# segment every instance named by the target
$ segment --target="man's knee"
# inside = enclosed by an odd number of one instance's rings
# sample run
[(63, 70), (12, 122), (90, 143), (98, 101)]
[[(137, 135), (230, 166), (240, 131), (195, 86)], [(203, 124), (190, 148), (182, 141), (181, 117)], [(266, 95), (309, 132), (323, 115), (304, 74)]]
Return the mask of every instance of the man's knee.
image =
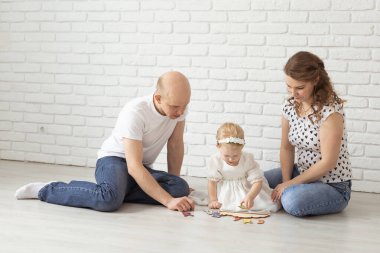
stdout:
[(179, 177), (174, 177), (169, 181), (171, 181), (169, 185), (167, 190), (170, 195), (174, 197), (179, 197), (188, 196), (190, 191), (188, 183), (183, 179)]
[(98, 211), (106, 212), (110, 212), (118, 210), (122, 205), (124, 201), (124, 196), (120, 196), (122, 195), (115, 190), (111, 189), (110, 189), (108, 185), (102, 185), (101, 188), (98, 193), (98, 197), (95, 204), (93, 208)]
[(123, 202), (124, 201), (110, 200), (111, 201), (98, 200), (94, 207), (94, 211), (95, 210), (103, 212), (112, 212), (117, 210), (122, 206)]

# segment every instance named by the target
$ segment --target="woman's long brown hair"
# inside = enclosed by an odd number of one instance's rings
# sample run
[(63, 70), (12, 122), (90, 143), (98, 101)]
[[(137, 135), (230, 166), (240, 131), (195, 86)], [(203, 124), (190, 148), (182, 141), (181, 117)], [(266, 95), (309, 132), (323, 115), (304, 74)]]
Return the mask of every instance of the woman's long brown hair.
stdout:
[[(313, 102), (311, 106), (313, 112), (307, 117), (314, 123), (320, 121), (322, 117), (322, 112), (323, 106), (328, 105), (333, 105), (335, 102), (342, 106), (345, 101), (339, 97), (334, 90), (328, 74), (325, 69), (323, 61), (317, 56), (309, 52), (304, 51), (300, 51), (292, 56), (285, 65), (284, 70), (285, 74), (296, 80), (306, 82), (317, 82), (314, 87), (313, 96)], [(293, 104), (298, 115), (300, 115), (300, 104), (294, 100), (294, 97), (290, 97), (288, 100), (290, 104)], [(317, 120), (313, 120), (313, 116), (315, 116)]]

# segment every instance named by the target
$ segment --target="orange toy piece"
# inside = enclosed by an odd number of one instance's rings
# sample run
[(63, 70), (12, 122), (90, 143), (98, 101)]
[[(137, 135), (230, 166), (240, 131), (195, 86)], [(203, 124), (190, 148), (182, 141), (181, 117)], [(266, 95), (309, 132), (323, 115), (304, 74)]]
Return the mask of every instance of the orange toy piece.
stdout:
[(259, 219), (257, 222), (257, 224), (264, 224), (265, 222), (265, 220)]

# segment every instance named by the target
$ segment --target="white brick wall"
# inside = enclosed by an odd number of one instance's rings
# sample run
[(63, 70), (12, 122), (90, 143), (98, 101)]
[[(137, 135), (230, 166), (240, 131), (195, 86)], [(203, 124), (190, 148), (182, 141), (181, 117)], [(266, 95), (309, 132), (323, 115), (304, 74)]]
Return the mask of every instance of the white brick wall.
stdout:
[[(300, 50), (309, 50), (323, 58), (340, 95), (347, 100), (347, 125), (355, 180), (352, 188), (359, 191), (380, 192), (380, 57), (380, 0), (236, 0), (170, 0), (150, 1), (142, 0), (86, 1), (0, 0), (0, 158), (5, 159), (86, 166), (95, 166), (96, 151), (111, 131), (120, 108), (133, 98), (153, 92), (155, 80), (160, 74), (173, 69), (181, 71), (189, 77), (193, 91), (190, 113), (188, 117), (185, 137), (186, 143), (186, 155), (184, 161), (184, 173), (195, 176), (205, 176), (206, 157), (215, 152), (214, 135), (219, 124), (227, 120), (241, 123), (247, 134), (247, 150), (253, 152), (264, 170), (278, 166), (280, 137), (280, 106), (287, 92), (284, 87), (282, 68), (289, 56)], [(165, 152), (157, 161), (157, 168), (165, 168)]]

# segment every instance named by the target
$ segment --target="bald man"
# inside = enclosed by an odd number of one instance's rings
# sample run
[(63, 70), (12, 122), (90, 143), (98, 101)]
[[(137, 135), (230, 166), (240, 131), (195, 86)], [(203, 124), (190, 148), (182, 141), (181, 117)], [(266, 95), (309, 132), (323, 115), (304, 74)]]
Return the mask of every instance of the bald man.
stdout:
[[(172, 71), (164, 74), (158, 79), (156, 91), (151, 95), (135, 99), (124, 106), (119, 115), (115, 126), (110, 137), (106, 139), (98, 153), (95, 176), (97, 183), (78, 181), (72, 181), (67, 184), (62, 182), (42, 183), (30, 183), (18, 189), (15, 195), (17, 199), (25, 199), (36, 198), (49, 203), (69, 206), (89, 208), (99, 211), (114, 211), (120, 208), (124, 202), (129, 202), (151, 204), (162, 204), (171, 210), (186, 211), (194, 209), (194, 201), (187, 197), (190, 189), (186, 181), (179, 177), (183, 159), (184, 151), (183, 135), (188, 104), (190, 100), (191, 90), (187, 78), (179, 72)], [(152, 165), (162, 150), (167, 143), (167, 160), (168, 172), (160, 171), (152, 169)]]

